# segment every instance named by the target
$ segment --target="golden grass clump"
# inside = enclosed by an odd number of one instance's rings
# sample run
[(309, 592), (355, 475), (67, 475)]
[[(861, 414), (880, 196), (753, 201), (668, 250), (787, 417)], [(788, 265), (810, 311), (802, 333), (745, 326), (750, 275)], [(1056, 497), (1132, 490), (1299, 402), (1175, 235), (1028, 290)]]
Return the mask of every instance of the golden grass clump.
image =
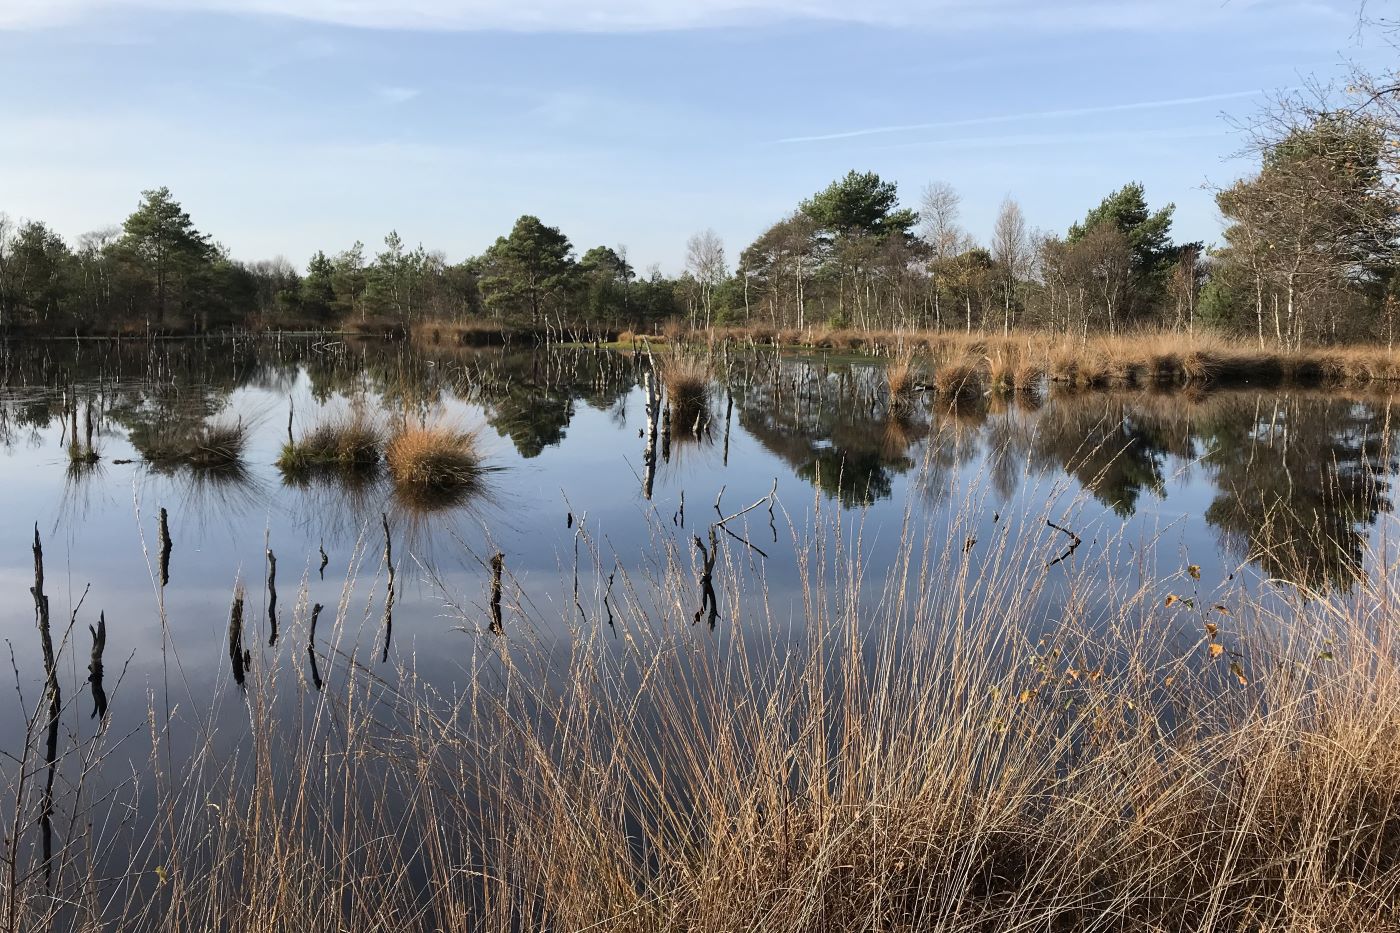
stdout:
[(936, 368), (933, 379), (934, 390), (941, 396), (948, 398), (963, 398), (978, 395), (982, 390), (980, 370), (975, 362), (967, 358), (951, 358)]
[(682, 410), (693, 410), (703, 405), (708, 398), (708, 389), (711, 375), (708, 362), (700, 356), (676, 354), (668, 357), (661, 363), (659, 377), (665, 389), (672, 407)]
[(395, 486), (410, 493), (452, 493), (470, 489), (477, 485), (483, 472), (477, 435), (473, 432), (440, 424), (433, 425), (405, 426), (393, 436), (386, 449), (385, 460)]
[(922, 368), (912, 353), (906, 350), (898, 353), (889, 360), (885, 367), (884, 374), (890, 402), (895, 405), (907, 404), (921, 381), (922, 377)]

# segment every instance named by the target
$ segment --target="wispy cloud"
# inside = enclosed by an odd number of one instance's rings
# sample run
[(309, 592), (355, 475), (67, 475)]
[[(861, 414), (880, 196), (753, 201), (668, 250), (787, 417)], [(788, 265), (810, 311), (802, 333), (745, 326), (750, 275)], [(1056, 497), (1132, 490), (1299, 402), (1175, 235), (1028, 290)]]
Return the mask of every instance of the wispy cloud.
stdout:
[(383, 103), (393, 105), (405, 103), (417, 97), (422, 93), (421, 89), (401, 86), (381, 86), (374, 88), (373, 94), (376, 100)]
[(775, 140), (779, 144), (792, 144), (839, 140), (888, 134), (1045, 120), (1063, 119), (1135, 111), (1162, 109), (1225, 101), (1257, 96), (1261, 90), (1247, 90), (1207, 95), (1084, 107), (1047, 110), (1025, 113), (977, 117), (954, 120), (863, 128), (813, 135), (791, 137)]
[(1036, 0), (710, 0), (3, 0), (0, 4), (0, 28), (32, 28), (78, 21), (90, 16), (134, 9), (280, 16), (356, 27), (437, 30), (495, 30), (577, 32), (604, 32), (683, 29), (787, 20), (817, 20), (920, 27), (939, 32), (990, 27), (1053, 30), (1096, 28), (1122, 30), (1205, 28), (1222, 17), (1246, 15), (1257, 8), (1261, 16), (1274, 16), (1286, 10), (1324, 16), (1342, 16), (1337, 5), (1349, 0), (1176, 0), (1070, 0), (1061, 4)]

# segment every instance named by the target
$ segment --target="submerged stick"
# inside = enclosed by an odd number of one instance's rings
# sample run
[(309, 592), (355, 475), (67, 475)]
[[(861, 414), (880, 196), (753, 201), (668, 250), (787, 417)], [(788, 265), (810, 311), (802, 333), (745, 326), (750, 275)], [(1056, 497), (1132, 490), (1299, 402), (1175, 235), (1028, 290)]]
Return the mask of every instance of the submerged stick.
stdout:
[(307, 649), (313, 685), (318, 692), (322, 690), (323, 684), (318, 667), (315, 646), (316, 629), (319, 616), (323, 609), (322, 604), (317, 603), (313, 606), (310, 624)]
[(710, 526), (708, 549), (697, 535), (694, 539), (695, 545), (702, 555), (703, 561), (700, 581), (701, 597), (701, 605), (694, 615), (693, 624), (698, 623), (707, 610), (709, 627), (713, 630), (719, 617), (716, 595), (713, 584), (713, 572), (718, 550), (718, 542), (714, 524)]
[(105, 622), (105, 613), (101, 613), (96, 627), (89, 625), (93, 640), (89, 669), (89, 680), (94, 706), (93, 712), (90, 718), (96, 718), (100, 722), (105, 720), (108, 705), (104, 687), (104, 671), (103, 658), (107, 634)]
[(320, 542), (319, 549), (321, 560), (319, 568), (319, 574), (321, 579), (324, 580), (324, 572), (329, 562), (329, 558), (324, 548), (324, 543)]
[(278, 640), (279, 629), (276, 611), (277, 607), (276, 574), (276, 558), (272, 549), (266, 548), (266, 555), (268, 566), (267, 588), (269, 596), (268, 609), (268, 616), (270, 623), (270, 629), (269, 646), (274, 646)]
[(1082, 539), (1074, 532), (1047, 519), (1046, 524), (1051, 528), (1067, 535), (1072, 539), (1070, 544), (1065, 552), (1053, 560), (1047, 562), (1047, 568), (1052, 567), (1059, 563), (1064, 561), (1073, 555), (1077, 549), (1082, 543)]
[(729, 458), (731, 426), (732, 420), (733, 402), (732, 391), (727, 396), (725, 420), (725, 429), (723, 441), (723, 465), (727, 468)]
[(231, 668), (236, 684), (241, 688), (245, 688), (245, 674), (251, 660), (250, 652), (243, 645), (243, 634), (244, 592), (240, 582), (235, 587), (228, 632), (228, 646)]
[(170, 560), (173, 544), (169, 531), (167, 511), (165, 507), (160, 507), (158, 527), (160, 543), (160, 565), (161, 587), (168, 586)]
[(384, 558), (387, 568), (387, 590), (384, 614), (383, 628), (384, 632), (381, 663), (387, 663), (392, 635), (393, 613), (393, 607), (395, 599), (395, 571), (393, 562), (390, 529), (386, 513), (381, 513), (385, 540)]
[(609, 626), (615, 630), (615, 624), (614, 615), (609, 600), (614, 581), (615, 571), (610, 573), (605, 591), (603, 595), (603, 606), (607, 614), (607, 619)]
[(58, 737), (61, 708), (61, 693), (50, 626), (49, 600), (44, 591), (43, 551), (38, 528), (36, 523), (32, 548), (34, 561), (34, 584), (31, 590), (35, 605), (36, 622), (40, 635), (46, 681), (45, 690), (48, 701), (48, 717), (46, 743), (46, 781), (41, 804), (40, 821), (46, 884), (52, 884), (52, 832), (53, 790), (56, 774)]
[(502, 586), (501, 581), (503, 568), (504, 554), (498, 551), (491, 559), (492, 579), (490, 605), (491, 618), (490, 631), (494, 634), (503, 634), (503, 627), (501, 605)]

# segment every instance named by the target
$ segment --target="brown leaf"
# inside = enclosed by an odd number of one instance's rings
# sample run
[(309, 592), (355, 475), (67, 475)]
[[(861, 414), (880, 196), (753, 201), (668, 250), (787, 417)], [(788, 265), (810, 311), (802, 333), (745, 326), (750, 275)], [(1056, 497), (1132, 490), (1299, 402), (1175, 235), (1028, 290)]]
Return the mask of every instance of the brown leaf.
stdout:
[(1164, 602), (1164, 607), (1170, 607), (1179, 601), (1180, 597), (1174, 594), (1167, 596)]
[(1214, 639), (1218, 632), (1218, 624), (1207, 622), (1209, 623), (1205, 623), (1205, 629), (1210, 638)]
[(1218, 643), (1212, 643), (1208, 646), (1209, 656), (1213, 659), (1220, 657), (1225, 651), (1224, 646)]
[(1188, 574), (1195, 580), (1200, 580), (1201, 576), (1200, 570), (1200, 566), (1192, 564), (1187, 569)]
[(1242, 667), (1238, 661), (1232, 661), (1230, 665), (1230, 673), (1234, 675), (1242, 687), (1248, 685), (1248, 680)]

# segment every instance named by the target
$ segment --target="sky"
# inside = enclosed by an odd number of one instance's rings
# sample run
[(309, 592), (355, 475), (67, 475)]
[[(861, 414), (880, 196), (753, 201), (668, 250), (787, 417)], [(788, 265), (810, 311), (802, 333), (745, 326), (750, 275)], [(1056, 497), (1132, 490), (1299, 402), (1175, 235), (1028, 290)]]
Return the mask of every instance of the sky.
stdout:
[(731, 263), (755, 236), (847, 170), (873, 171), (898, 184), (902, 202), (915, 208), (926, 183), (946, 180), (963, 195), (963, 225), (985, 241), (1003, 198), (1016, 198), (1033, 227), (1061, 232), (1113, 189), (1140, 180), (1153, 207), (1175, 202), (1177, 239), (1217, 241), (1221, 227), (1209, 187), (1250, 172), (1237, 126), (1279, 90), (1345, 76), (1348, 61), (1388, 68), (1394, 50), (1358, 31), (1357, 0), (425, 0), (0, 0), (0, 212), (47, 221), (68, 238), (122, 221), (145, 189), (167, 184), (200, 226), (242, 260), (285, 256), (300, 267), (317, 248), (333, 254), (360, 239), (371, 255), (391, 229), (456, 261), (482, 251), (526, 212), (564, 230), (580, 254), (593, 245), (625, 245), (636, 268), (680, 272), (689, 235), (710, 227), (723, 237)]

